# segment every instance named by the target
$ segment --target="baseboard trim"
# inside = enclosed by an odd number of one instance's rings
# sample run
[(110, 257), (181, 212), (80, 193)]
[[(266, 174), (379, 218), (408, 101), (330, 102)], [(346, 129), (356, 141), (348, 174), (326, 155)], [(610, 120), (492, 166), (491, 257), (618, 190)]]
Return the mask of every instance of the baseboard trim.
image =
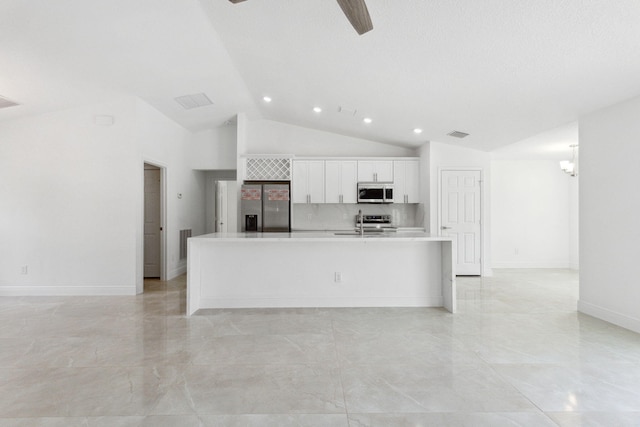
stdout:
[(635, 318), (619, 313), (607, 309), (581, 300), (579, 300), (577, 306), (579, 312), (586, 314), (632, 331), (640, 334), (640, 319)]
[(134, 284), (131, 286), (0, 286), (0, 296), (123, 296), (136, 295), (136, 288)]
[(492, 263), (492, 268), (501, 269), (522, 268), (524, 269), (529, 268), (552, 269), (563, 269), (572, 268), (570, 263), (560, 262), (496, 262)]
[(438, 297), (424, 297), (420, 298), (404, 297), (378, 297), (326, 298), (321, 297), (313, 298), (218, 298), (201, 298), (198, 309), (217, 308), (268, 308), (287, 307), (287, 308), (330, 307), (442, 307), (444, 303), (442, 295)]
[(494, 275), (493, 270), (493, 268), (490, 268), (486, 267), (488, 268), (484, 268), (482, 274), (483, 277), (491, 277)]
[(184, 265), (168, 272), (168, 275), (167, 280), (171, 280), (187, 272), (187, 267), (188, 266)]

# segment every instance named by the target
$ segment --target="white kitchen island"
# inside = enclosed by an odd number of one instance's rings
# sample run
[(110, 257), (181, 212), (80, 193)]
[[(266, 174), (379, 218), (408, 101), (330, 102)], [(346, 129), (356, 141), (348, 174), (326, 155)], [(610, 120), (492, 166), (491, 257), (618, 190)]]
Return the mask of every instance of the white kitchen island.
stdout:
[(337, 235), (332, 232), (293, 232), (289, 233), (216, 233), (190, 238), (188, 242), (187, 314), (192, 316), (198, 309), (215, 308), (301, 307), (442, 307), (451, 312), (456, 312), (456, 292), (452, 240), (448, 237), (433, 236), (420, 232), (402, 232), (379, 235)]

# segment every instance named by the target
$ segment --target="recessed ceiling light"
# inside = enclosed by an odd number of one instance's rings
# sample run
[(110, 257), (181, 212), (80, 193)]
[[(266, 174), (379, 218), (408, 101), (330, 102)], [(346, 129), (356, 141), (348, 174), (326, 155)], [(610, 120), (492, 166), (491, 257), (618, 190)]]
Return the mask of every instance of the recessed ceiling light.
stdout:
[(368, 117), (365, 117), (363, 120), (364, 123), (368, 124), (372, 123), (372, 119)]
[(272, 98), (268, 96), (264, 96), (263, 99), (264, 102), (269, 103), (272, 101)]
[(416, 128), (412, 131), (416, 134), (420, 134), (424, 131), (423, 130), (419, 128)]
[(313, 108), (313, 111), (317, 113), (318, 113), (322, 112), (322, 108), (321, 107), (317, 107), (317, 106)]

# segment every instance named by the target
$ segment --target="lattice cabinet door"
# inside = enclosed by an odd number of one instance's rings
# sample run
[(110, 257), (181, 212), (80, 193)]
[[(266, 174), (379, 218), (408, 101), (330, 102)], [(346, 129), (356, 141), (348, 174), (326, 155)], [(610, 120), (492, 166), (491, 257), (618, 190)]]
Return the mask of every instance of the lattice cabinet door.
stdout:
[(246, 180), (258, 180), (281, 181), (287, 181), (291, 180), (291, 159), (287, 158), (246, 158)]

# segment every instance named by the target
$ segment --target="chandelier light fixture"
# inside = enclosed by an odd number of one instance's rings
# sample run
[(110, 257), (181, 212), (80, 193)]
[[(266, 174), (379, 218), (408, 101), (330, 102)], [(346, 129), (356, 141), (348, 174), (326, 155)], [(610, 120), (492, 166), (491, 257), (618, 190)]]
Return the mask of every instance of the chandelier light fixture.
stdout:
[(573, 177), (576, 177), (578, 174), (578, 169), (576, 153), (576, 149), (578, 146), (578, 144), (569, 145), (572, 149), (572, 159), (568, 160), (560, 161), (560, 166), (563, 171)]

